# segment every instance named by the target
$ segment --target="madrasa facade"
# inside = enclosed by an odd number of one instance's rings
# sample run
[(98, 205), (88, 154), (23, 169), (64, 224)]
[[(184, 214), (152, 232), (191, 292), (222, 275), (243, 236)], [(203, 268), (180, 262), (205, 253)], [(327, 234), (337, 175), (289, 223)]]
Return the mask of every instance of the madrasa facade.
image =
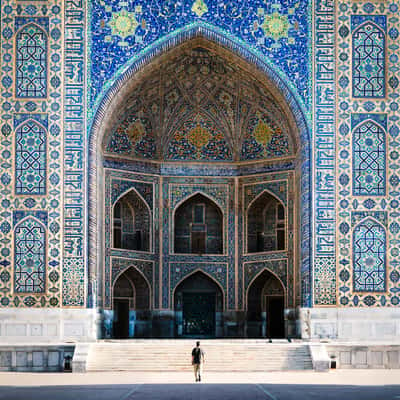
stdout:
[(400, 4), (398, 0), (220, 0), (3, 0), (1, 4), (0, 215), (0, 340), (7, 343), (80, 342), (111, 338), (165, 338), (204, 337), (393, 340), (400, 335), (400, 196), (399, 28)]

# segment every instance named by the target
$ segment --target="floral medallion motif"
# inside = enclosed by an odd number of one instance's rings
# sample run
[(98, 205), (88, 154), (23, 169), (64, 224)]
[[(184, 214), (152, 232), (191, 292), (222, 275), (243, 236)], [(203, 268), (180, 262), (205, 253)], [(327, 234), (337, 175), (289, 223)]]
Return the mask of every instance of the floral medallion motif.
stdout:
[(196, 0), (193, 4), (191, 9), (198, 17), (202, 17), (204, 14), (208, 12), (208, 8), (206, 3), (202, 0)]
[(143, 124), (140, 120), (138, 120), (134, 122), (129, 126), (128, 127), (126, 131), (127, 135), (131, 142), (132, 146), (135, 146), (138, 141), (145, 135), (145, 128)]
[(155, 154), (155, 142), (152, 128), (150, 120), (145, 117), (138, 117), (135, 113), (125, 116), (123, 122), (118, 125), (109, 139), (106, 148), (107, 152), (123, 155), (132, 155), (149, 159), (153, 158)]
[(274, 13), (266, 15), (261, 27), (263, 30), (266, 37), (270, 37), (274, 39), (274, 40), (278, 40), (282, 38), (288, 38), (288, 33), (290, 26), (287, 15), (282, 15), (275, 11)]
[(280, 157), (289, 155), (291, 150), (288, 136), (281, 129), (268, 115), (258, 112), (249, 119), (241, 150), (241, 159), (244, 160), (259, 159), (267, 157)]
[[(123, 40), (128, 37), (134, 35), (139, 24), (136, 18), (136, 12), (129, 12), (124, 9), (120, 10), (120, 11), (112, 13), (112, 17), (108, 24), (110, 27), (113, 35), (121, 37)], [(119, 42), (120, 45), (126, 42)]]
[(232, 153), (226, 141), (225, 136), (220, 127), (215, 124), (211, 119), (204, 115), (196, 115), (187, 119), (177, 131), (173, 134), (167, 150), (166, 158), (170, 160), (200, 160), (227, 161), (232, 159)]
[(272, 137), (274, 132), (272, 128), (266, 123), (261, 119), (260, 118), (254, 130), (254, 136), (257, 142), (265, 146), (269, 143)]
[(189, 143), (196, 147), (197, 151), (199, 151), (210, 142), (211, 136), (210, 132), (199, 124), (197, 124), (196, 127), (191, 130), (188, 134), (188, 139)]

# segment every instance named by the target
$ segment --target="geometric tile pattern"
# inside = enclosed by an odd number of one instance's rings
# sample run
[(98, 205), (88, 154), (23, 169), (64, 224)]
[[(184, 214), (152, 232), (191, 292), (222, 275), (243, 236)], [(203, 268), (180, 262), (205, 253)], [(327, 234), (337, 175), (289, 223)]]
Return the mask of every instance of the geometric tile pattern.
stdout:
[(352, 141), (353, 147), (353, 196), (368, 195), (373, 195), (377, 196), (385, 194), (386, 180), (386, 135), (383, 129), (373, 121), (367, 120), (354, 128)]
[(334, 304), (332, 299), (336, 299), (336, 269), (335, 260), (330, 257), (318, 257), (315, 261), (314, 267), (315, 295), (318, 300), (318, 305), (323, 306), (328, 306)]
[[(62, 261), (62, 241), (63, 225), (61, 220), (63, 211), (62, 187), (63, 153), (63, 128), (60, 120), (63, 114), (61, 97), (63, 88), (61, 84), (62, 70), (63, 41), (62, 0), (51, 0), (44, 2), (21, 2), (13, 0), (3, 0), (0, 7), (1, 31), (0, 63), (1, 67), (0, 92), (0, 253), (0, 307), (59, 307), (61, 303)], [(17, 230), (20, 234), (27, 233), (24, 239), (15, 242)], [(31, 252), (32, 257), (24, 259), (17, 246), (27, 254)], [(32, 225), (26, 226), (24, 221), (36, 222), (37, 228)], [(45, 233), (45, 248), (39, 239)], [(26, 281), (22, 271), (32, 275)], [(46, 262), (41, 262), (44, 253)], [(20, 274), (17, 281), (14, 273)]]
[(155, 143), (154, 136), (151, 131), (151, 124), (148, 118), (138, 118), (133, 114), (131, 112), (117, 128), (114, 133), (110, 138), (106, 150), (108, 152), (116, 154), (133, 154), (140, 157), (151, 159), (155, 157)]
[[(336, 164), (337, 178), (336, 204), (337, 208), (336, 235), (337, 254), (336, 269), (338, 304), (348, 307), (399, 306), (399, 277), (400, 236), (399, 189), (400, 179), (398, 166), (399, 154), (399, 88), (398, 50), (400, 15), (399, 2), (372, 2), (340, 0), (336, 7), (337, 34), (336, 39), (337, 85), (338, 95), (336, 104), (337, 136)], [(364, 60), (355, 76), (365, 76), (363, 81), (353, 82), (354, 56), (356, 62)], [(354, 84), (361, 84), (354, 93)], [(381, 252), (386, 248), (385, 260)], [(354, 46), (359, 53), (355, 55)]]
[(351, 19), (352, 31), (352, 50), (353, 58), (352, 73), (353, 97), (358, 98), (374, 98), (385, 97), (385, 50), (386, 46), (385, 42), (386, 32), (386, 16), (366, 16), (352, 15)]
[(46, 33), (42, 28), (37, 25), (36, 19), (34, 23), (30, 23), (19, 30), (16, 36), (16, 66), (16, 97), (21, 98), (47, 98), (47, 79), (48, 73), (47, 68), (48, 46), (48, 38)]
[(16, 194), (44, 195), (46, 191), (46, 146), (46, 139), (47, 133), (45, 129), (35, 121), (29, 120), (18, 126), (15, 132), (15, 186)]
[(15, 250), (14, 289), (16, 293), (40, 293), (45, 291), (46, 269), (46, 229), (44, 225), (36, 219), (32, 217), (28, 217), (17, 224), (14, 230), (14, 252)]
[(372, 219), (366, 219), (358, 224), (353, 231), (353, 279), (354, 291), (377, 292), (385, 292), (386, 288), (386, 233), (384, 227)]

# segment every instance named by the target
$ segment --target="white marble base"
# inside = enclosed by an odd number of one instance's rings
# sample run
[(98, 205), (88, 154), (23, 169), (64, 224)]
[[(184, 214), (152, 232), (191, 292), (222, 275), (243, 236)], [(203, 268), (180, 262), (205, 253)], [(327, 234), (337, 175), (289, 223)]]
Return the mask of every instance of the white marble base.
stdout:
[(14, 344), (21, 343), (64, 343), (73, 342), (92, 341), (96, 340), (96, 310), (90, 309), (37, 309), (33, 308), (27, 309), (10, 308), (8, 309), (0, 309), (0, 343)]
[(334, 339), (348, 341), (375, 341), (400, 343), (400, 308), (359, 308), (322, 307), (318, 308), (300, 308), (300, 325), (301, 337), (304, 339)]
[(311, 343), (309, 346), (310, 353), (314, 370), (318, 372), (326, 372), (330, 370), (331, 366), (331, 360), (326, 349), (325, 345), (320, 343)]
[(336, 368), (345, 369), (355, 368), (360, 369), (365, 369), (369, 368), (374, 369), (400, 369), (400, 345), (385, 345), (369, 344), (359, 345), (339, 343), (330, 343), (325, 345), (329, 358), (336, 361)]
[(25, 344), (4, 345), (0, 344), (0, 371), (29, 371), (33, 372), (54, 371), (59, 371), (70, 370), (67, 366), (71, 367), (72, 359), (74, 352), (74, 345), (59, 345), (46, 343), (33, 345)]

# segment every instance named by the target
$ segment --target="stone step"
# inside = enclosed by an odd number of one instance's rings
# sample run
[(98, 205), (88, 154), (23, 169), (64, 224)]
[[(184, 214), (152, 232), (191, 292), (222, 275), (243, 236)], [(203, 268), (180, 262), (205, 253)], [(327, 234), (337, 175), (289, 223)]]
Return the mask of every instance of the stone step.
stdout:
[[(193, 347), (193, 341), (170, 340), (166, 341), (124, 341), (100, 342), (91, 344), (86, 367), (88, 371), (190, 371), (192, 368), (190, 364), (191, 359), (190, 355)], [(313, 369), (308, 345), (296, 343), (280, 343), (272, 344), (265, 341), (219, 341), (202, 341), (202, 346), (206, 354), (206, 367), (208, 371), (260, 371)]]

